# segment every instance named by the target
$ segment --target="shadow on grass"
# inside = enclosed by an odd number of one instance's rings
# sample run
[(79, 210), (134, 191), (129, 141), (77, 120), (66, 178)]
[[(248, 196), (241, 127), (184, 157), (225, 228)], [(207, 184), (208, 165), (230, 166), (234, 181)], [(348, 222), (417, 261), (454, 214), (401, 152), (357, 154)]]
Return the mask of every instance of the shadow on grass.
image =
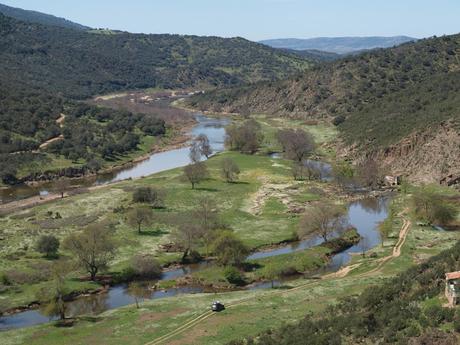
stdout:
[(228, 184), (243, 185), (248, 185), (251, 183), (244, 181), (234, 181), (232, 182), (227, 182)]
[(196, 187), (195, 190), (200, 191), (216, 192), (220, 191), (219, 190), (215, 188), (200, 187)]
[(169, 232), (166, 231), (161, 229), (157, 229), (155, 230), (144, 230), (139, 233), (140, 236), (151, 236), (155, 237), (165, 235), (169, 233)]

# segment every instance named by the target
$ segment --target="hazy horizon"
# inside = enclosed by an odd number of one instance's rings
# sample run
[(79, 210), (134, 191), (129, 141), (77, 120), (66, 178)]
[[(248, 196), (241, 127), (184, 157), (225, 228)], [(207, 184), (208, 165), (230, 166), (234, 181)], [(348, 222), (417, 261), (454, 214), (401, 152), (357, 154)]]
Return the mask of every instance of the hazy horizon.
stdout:
[(427, 0), (408, 0), (404, 2), (391, 0), (376, 5), (363, 0), (352, 0), (345, 2), (334, 0), (324, 3), (296, 0), (235, 0), (231, 2), (219, 2), (208, 0), (199, 0), (192, 3), (184, 0), (171, 0), (167, 2), (140, 0), (129, 3), (104, 0), (97, 1), (83, 0), (76, 2), (66, 2), (54, 0), (0, 0), (5, 5), (47, 13), (95, 28), (107, 28), (138, 33), (163, 33), (229, 37), (239, 36), (255, 41), (283, 38), (353, 37), (386, 36), (406, 36), (418, 38), (458, 33), (457, 20), (460, 13), (460, 3), (453, 0), (440, 0), (434, 9), (432, 2)]

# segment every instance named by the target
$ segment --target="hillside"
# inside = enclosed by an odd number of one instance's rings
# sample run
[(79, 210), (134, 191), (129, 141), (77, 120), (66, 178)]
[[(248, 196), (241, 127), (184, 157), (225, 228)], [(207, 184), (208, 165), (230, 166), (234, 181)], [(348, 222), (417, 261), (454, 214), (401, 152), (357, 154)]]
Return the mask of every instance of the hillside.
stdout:
[[(345, 58), (329, 64), (319, 66), (297, 77), (283, 81), (267, 83), (215, 92), (195, 97), (190, 104), (207, 110), (236, 112), (248, 108), (252, 111), (292, 117), (334, 119), (339, 126), (342, 140), (353, 150), (346, 150), (341, 152), (356, 157), (380, 155), (384, 152), (398, 152), (399, 157), (390, 157), (393, 163), (391, 170), (411, 175), (415, 172), (421, 172), (420, 167), (429, 168), (420, 176), (415, 177), (420, 180), (439, 180), (448, 175), (460, 175), (460, 167), (456, 159), (452, 160), (446, 154), (441, 143), (435, 146), (428, 161), (426, 155), (420, 154), (419, 159), (408, 166), (406, 156), (415, 152), (421, 143), (414, 145), (409, 136), (425, 137), (429, 134), (434, 135), (442, 124), (456, 132), (460, 118), (459, 105), (460, 97), (458, 87), (460, 80), (460, 35), (421, 40), (415, 43), (407, 43), (395, 48), (379, 50)], [(397, 149), (402, 145), (407, 146), (408, 140), (411, 144), (404, 150)], [(458, 147), (451, 153), (455, 156), (458, 152)]]
[(344, 54), (373, 49), (378, 48), (387, 48), (399, 45), (403, 43), (416, 40), (415, 38), (404, 36), (382, 37), (374, 36), (372, 37), (322, 37), (306, 39), (287, 38), (285, 39), (273, 39), (260, 41), (260, 43), (276, 48), (283, 48), (297, 50), (317, 50), (339, 54)]
[[(116, 112), (109, 114), (91, 108), (82, 113), (75, 109), (75, 100), (88, 98), (94, 95), (124, 90), (147, 88), (203, 88), (236, 85), (248, 82), (284, 78), (307, 68), (311, 65), (310, 61), (296, 55), (284, 52), (239, 38), (226, 39), (222, 38), (172, 35), (147, 35), (97, 30), (87, 31), (21, 21), (0, 14), (0, 116), (0, 129), (1, 151), (0, 178), (6, 183), (16, 183), (16, 177), (36, 163), (38, 171), (50, 165), (50, 157), (63, 156), (67, 159), (65, 165), (80, 166), (95, 160), (116, 160), (119, 155), (135, 150), (138, 145), (142, 145), (144, 135), (156, 136), (164, 133), (163, 125), (157, 122), (157, 117), (141, 119), (138, 114)], [(35, 151), (46, 141), (61, 136), (65, 139), (48, 146), (46, 155)], [(32, 18), (19, 10), (13, 14), (34, 22), (38, 15)], [(70, 115), (61, 127), (56, 122), (62, 113)], [(117, 122), (126, 125), (125, 129), (116, 125)], [(68, 130), (72, 125), (75, 133)], [(136, 134), (128, 132), (135, 130)]]
[(86, 30), (90, 29), (89, 27), (70, 21), (66, 19), (35, 11), (27, 10), (22, 9), (8, 6), (0, 3), (0, 13), (5, 15), (22, 21), (41, 24), (62, 27), (79, 30)]
[(333, 61), (343, 57), (339, 54), (312, 49), (302, 50), (298, 50), (283, 48), (277, 48), (279, 49), (286, 52), (294, 54), (313, 61), (320, 62)]
[(85, 98), (95, 94), (127, 89), (152, 87), (163, 88), (178, 88), (234, 85), (262, 80), (272, 80), (285, 77), (308, 68), (310, 63), (303, 58), (239, 38), (224, 39), (226, 38), (169, 35), (148, 35), (96, 30), (88, 32), (22, 22), (0, 15), (0, 53), (3, 81), (26, 81), (29, 86), (76, 98)]

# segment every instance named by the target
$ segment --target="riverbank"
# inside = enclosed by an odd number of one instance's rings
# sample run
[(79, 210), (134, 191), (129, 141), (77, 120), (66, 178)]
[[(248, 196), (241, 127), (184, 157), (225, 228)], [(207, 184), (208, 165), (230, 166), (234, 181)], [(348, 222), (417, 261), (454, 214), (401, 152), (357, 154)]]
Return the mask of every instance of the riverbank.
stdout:
[[(214, 294), (189, 294), (151, 301), (139, 301), (140, 305), (139, 309), (132, 305), (102, 314), (96, 317), (84, 317), (75, 319), (72, 327), (66, 328), (44, 325), (21, 330), (4, 332), (12, 345), (27, 344), (34, 338), (37, 344), (61, 345), (64, 332), (66, 340), (75, 344), (100, 343), (120, 344), (124, 343), (157, 345), (173, 343), (177, 345), (195, 343), (207, 345), (215, 344), (216, 337), (223, 344), (244, 336), (256, 335), (269, 328), (279, 327), (287, 321), (294, 322), (303, 318), (308, 314), (319, 315), (331, 303), (335, 303), (338, 298), (359, 294), (366, 286), (379, 284), (385, 279), (403, 271), (419, 260), (421, 254), (426, 259), (453, 245), (459, 234), (440, 232), (411, 224), (409, 229), (401, 236), (403, 226), (407, 215), (401, 214), (394, 219), (393, 230), (384, 247), (376, 246), (363, 257), (359, 255), (355, 256), (347, 269), (341, 270), (336, 274), (325, 275), (320, 279), (298, 279), (275, 285), (275, 289), (265, 289), (229, 292)], [(217, 314), (209, 311), (210, 302), (218, 299), (226, 305), (226, 311)], [(112, 329), (117, 324), (117, 335), (104, 333), (104, 329)], [(404, 197), (399, 196), (396, 200), (398, 207), (406, 202)], [(393, 256), (396, 247), (399, 247), (399, 255)], [(389, 255), (390, 259), (383, 261)]]

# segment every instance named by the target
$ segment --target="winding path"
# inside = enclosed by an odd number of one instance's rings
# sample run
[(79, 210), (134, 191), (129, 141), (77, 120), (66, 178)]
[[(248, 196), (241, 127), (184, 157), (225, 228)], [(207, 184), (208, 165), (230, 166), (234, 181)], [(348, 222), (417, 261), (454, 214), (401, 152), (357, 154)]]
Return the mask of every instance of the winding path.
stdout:
[[(369, 271), (364, 272), (356, 276), (357, 278), (367, 276), (380, 270), (384, 264), (391, 260), (400, 256), (402, 247), (406, 240), (408, 232), (412, 224), (409, 220), (403, 218), (403, 224), (400, 230), (398, 240), (394, 246), (391, 254), (378, 260), (379, 263), (376, 267)], [(146, 345), (159, 345), (164, 343), (174, 337), (192, 328), (207, 319), (216, 314), (209, 310), (199, 315), (188, 321), (174, 330), (160, 337), (145, 344)], [(321, 280), (343, 278), (347, 276), (350, 272), (362, 264), (356, 264), (347, 266), (334, 273), (323, 276)], [(282, 290), (274, 291), (271, 295), (281, 295), (297, 291), (317, 283), (317, 281), (312, 281), (288, 290)], [(254, 298), (255, 297), (251, 296), (234, 303), (227, 305), (225, 309), (233, 308)]]

